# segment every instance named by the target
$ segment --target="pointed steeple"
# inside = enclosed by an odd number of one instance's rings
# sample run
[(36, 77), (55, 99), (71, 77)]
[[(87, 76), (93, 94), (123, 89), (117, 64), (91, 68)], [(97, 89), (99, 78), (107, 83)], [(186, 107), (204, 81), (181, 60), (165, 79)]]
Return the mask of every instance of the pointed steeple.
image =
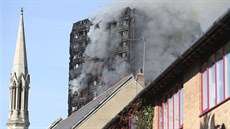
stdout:
[(26, 51), (25, 36), (24, 28), (23, 13), (23, 8), (21, 8), (20, 22), (19, 24), (18, 35), (16, 45), (14, 60), (13, 66), (12, 73), (17, 73), (18, 77), (22, 72), (25, 76), (28, 72), (28, 68), (27, 61)]
[(30, 77), (28, 71), (27, 61), (26, 50), (25, 37), (24, 28), (23, 13), (23, 9), (21, 9), (20, 21), (18, 33), (18, 37), (17, 37), (15, 53), (13, 66), (11, 75), (10, 80), (10, 88), (9, 86), (10, 92), (10, 99), (9, 114), (7, 124), (7, 128), (10, 129), (28, 129), (29, 125), (30, 125), (29, 118), (28, 103), (29, 89)]

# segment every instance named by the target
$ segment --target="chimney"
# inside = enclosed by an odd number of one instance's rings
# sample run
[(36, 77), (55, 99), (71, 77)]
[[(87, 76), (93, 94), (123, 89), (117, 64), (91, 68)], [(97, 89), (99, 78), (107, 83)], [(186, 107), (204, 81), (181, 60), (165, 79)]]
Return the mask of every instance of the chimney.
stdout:
[(145, 80), (143, 72), (143, 69), (140, 69), (140, 73), (139, 71), (136, 75), (136, 80), (144, 89), (145, 85)]

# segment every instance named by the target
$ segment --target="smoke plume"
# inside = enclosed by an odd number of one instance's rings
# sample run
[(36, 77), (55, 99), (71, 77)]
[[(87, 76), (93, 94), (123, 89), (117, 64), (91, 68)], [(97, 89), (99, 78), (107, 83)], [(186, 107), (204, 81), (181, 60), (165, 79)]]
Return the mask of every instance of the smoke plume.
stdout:
[[(136, 72), (143, 67), (143, 56), (145, 61), (144, 70), (146, 84), (154, 79), (178, 57), (187, 49), (191, 46), (194, 42), (211, 24), (215, 20), (227, 9), (228, 2), (227, 0), (221, 1), (217, 0), (205, 1), (174, 1), (170, 0), (164, 1), (153, 1), (133, 0), (131, 1), (125, 1), (113, 2), (92, 15), (90, 19), (93, 24), (90, 28), (88, 35), (90, 39), (90, 44), (86, 47), (85, 56), (85, 61), (78, 77), (70, 82), (73, 93), (77, 94), (88, 85), (90, 79), (94, 76), (99, 76), (102, 82), (97, 89), (98, 94), (117, 82), (132, 71)], [(114, 21), (118, 21), (126, 7), (130, 7), (131, 9), (135, 9), (135, 24), (136, 38), (135, 44), (139, 47), (134, 48), (134, 52), (132, 58), (134, 64), (128, 63), (121, 57), (115, 57), (113, 64), (110, 59), (113, 57), (113, 51), (118, 47), (121, 39), (115, 28), (112, 27), (108, 29), (108, 23)], [(145, 57), (143, 53), (144, 48), (143, 45), (145, 41)], [(144, 41), (140, 40), (144, 37)]]

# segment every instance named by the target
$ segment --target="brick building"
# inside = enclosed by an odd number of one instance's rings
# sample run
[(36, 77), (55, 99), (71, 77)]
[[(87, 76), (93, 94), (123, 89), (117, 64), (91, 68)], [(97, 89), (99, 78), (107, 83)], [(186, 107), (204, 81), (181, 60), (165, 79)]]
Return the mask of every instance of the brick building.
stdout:
[(230, 9), (225, 14), (220, 17), (189, 49), (174, 62), (152, 82), (135, 97), (131, 102), (104, 127), (105, 129), (126, 128), (132, 129), (137, 128), (172, 129), (184, 128), (187, 129), (230, 129), (230, 77)]

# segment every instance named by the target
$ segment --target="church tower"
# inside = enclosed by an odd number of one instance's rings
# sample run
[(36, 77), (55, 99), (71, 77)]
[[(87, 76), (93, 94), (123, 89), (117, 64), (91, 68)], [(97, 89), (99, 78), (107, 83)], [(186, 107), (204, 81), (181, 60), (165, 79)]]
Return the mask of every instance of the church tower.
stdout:
[(9, 86), (10, 92), (10, 99), (9, 114), (7, 124), (7, 128), (10, 129), (28, 129), (28, 128), (30, 124), (29, 120), (28, 103), (29, 88), (30, 78), (28, 71), (28, 69), (26, 52), (25, 35), (24, 30), (23, 11), (23, 7), (21, 10), (20, 21), (16, 46), (14, 60), (13, 65), (12, 72), (10, 76), (10, 88)]

